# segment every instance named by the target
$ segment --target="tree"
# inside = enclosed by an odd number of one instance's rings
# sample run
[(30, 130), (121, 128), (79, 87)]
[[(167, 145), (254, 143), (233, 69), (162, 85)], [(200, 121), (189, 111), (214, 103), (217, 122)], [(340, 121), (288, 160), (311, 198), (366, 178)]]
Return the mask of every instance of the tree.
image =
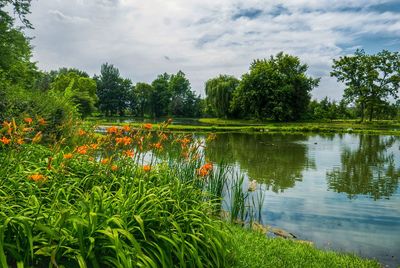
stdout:
[(346, 86), (344, 93), (344, 97), (347, 101), (355, 103), (360, 108), (361, 116), (361, 121), (363, 121), (367, 111), (370, 122), (379, 108), (386, 105), (389, 100), (389, 97), (398, 98), (398, 92), (400, 85), (400, 56), (399, 52), (391, 52), (384, 50), (374, 55), (367, 55), (364, 50), (356, 50), (353, 56), (345, 56), (333, 61), (331, 76), (336, 77), (339, 82), (343, 82)]
[(39, 71), (38, 76), (35, 83), (35, 88), (40, 89), (38, 90), (45, 91), (50, 90), (51, 84), (55, 81), (58, 76), (63, 75), (70, 73), (76, 73), (78, 76), (83, 77), (89, 78), (89, 75), (84, 71), (74, 68), (69, 68), (63, 67), (57, 70), (52, 70), (48, 72)]
[(223, 117), (227, 118), (230, 115), (229, 110), (233, 92), (239, 84), (239, 80), (233, 76), (225, 75), (221, 75), (217, 77), (210, 79), (206, 82), (205, 88), (206, 96), (207, 103), (209, 103), (213, 112), (215, 113), (217, 117)]
[(250, 72), (243, 75), (238, 87), (234, 92), (231, 107), (231, 112), (237, 113), (242, 117), (247, 116), (259, 118), (271, 118), (278, 121), (287, 121), (300, 119), (306, 111), (310, 100), (310, 91), (319, 84), (319, 79), (314, 79), (306, 75), (307, 65), (301, 63), (298, 57), (285, 54), (281, 52), (269, 59), (255, 60), (250, 67)]
[(25, 26), (31, 28), (31, 23), (24, 17), (29, 13), (30, 1), (24, 0), (18, 0), (10, 1), (0, 0), (0, 83), (1, 87), (5, 87), (7, 82), (13, 85), (19, 84), (26, 88), (33, 88), (34, 82), (37, 75), (37, 69), (34, 63), (31, 62), (31, 47), (29, 43), (29, 40), (24, 34), (21, 27), (14, 27), (14, 20), (4, 8), (10, 4), (14, 9), (14, 13), (18, 15)]
[(7, 12), (3, 10), (6, 6), (10, 5), (14, 6), (13, 7), (14, 14), (17, 14), (20, 20), (25, 27), (30, 28), (32, 29), (33, 27), (29, 20), (25, 17), (30, 13), (30, 9), (31, 1), (33, 0), (0, 0), (0, 21), (5, 20), (12, 20), (12, 19)]
[(154, 91), (152, 86), (146, 83), (137, 83), (134, 88), (133, 90), (135, 98), (136, 104), (136, 112), (138, 116), (144, 117), (146, 113), (150, 114), (152, 111), (153, 91)]
[(116, 114), (123, 115), (128, 105), (128, 99), (129, 93), (132, 87), (132, 83), (129, 79), (125, 79), (121, 77), (118, 69), (111, 64), (106, 63), (101, 66), (101, 72), (100, 76), (95, 76), (95, 80), (97, 84), (97, 94), (99, 98), (99, 109), (107, 116), (115, 115)]
[(78, 110), (82, 117), (86, 117), (96, 110), (95, 105), (98, 100), (96, 93), (96, 82), (92, 79), (88, 77), (80, 76), (77, 72), (71, 71), (64, 74), (59, 75), (51, 85), (51, 89), (61, 92), (63, 92), (65, 96), (69, 97), (78, 106)]
[(199, 114), (199, 111), (195, 111), (200, 107), (198, 104), (198, 98), (191, 90), (190, 82), (185, 76), (185, 75), (182, 71), (178, 71), (178, 73), (174, 75), (174, 74), (170, 76), (169, 84), (168, 88), (171, 95), (171, 100), (169, 104), (169, 114), (179, 116), (195, 116), (195, 114)]
[(152, 104), (153, 108), (153, 114), (155, 117), (166, 116), (168, 113), (168, 108), (171, 101), (172, 94), (169, 88), (170, 75), (166, 73), (160, 75), (152, 82), (153, 92)]

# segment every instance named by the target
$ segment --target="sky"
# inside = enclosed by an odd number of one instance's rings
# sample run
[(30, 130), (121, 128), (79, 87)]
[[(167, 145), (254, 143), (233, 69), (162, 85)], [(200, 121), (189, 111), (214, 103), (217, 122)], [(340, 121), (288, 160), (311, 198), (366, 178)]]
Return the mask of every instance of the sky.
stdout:
[(332, 60), (341, 56), (354, 53), (357, 48), (363, 48), (368, 53), (376, 53), (384, 49), (400, 51), (400, 0), (288, 0), (284, 1), (234, 0), (59, 0), (33, 0), (29, 18), (36, 29), (27, 32), (29, 36), (34, 37), (31, 42), (34, 48), (33, 60), (38, 62), (39, 68), (47, 71), (64, 67), (74, 67), (87, 71), (90, 75), (99, 74), (101, 64), (107, 62), (113, 64), (119, 69), (122, 76), (129, 78), (134, 82), (150, 82), (163, 72), (172, 73), (182, 70), (190, 80), (193, 90), (204, 97), (204, 82), (221, 74), (229, 74), (240, 78), (243, 73), (248, 72), (250, 63), (255, 59), (267, 58), (281, 51), (297, 56), (309, 66), (308, 75), (321, 78), (320, 86), (312, 91), (313, 98), (320, 99), (326, 96), (337, 101), (341, 98), (344, 86), (330, 76)]

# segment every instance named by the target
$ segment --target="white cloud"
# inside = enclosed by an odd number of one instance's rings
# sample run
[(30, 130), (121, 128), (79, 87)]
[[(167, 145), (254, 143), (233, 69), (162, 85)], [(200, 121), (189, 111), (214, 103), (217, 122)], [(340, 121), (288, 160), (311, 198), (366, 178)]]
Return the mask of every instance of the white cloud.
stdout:
[[(249, 0), (199, 0), (193, 1), (179, 0), (169, 1), (155, 0), (143, 1), (113, 0), (78, 0), (64, 1), (42, 0), (33, 3), (31, 20), (35, 27), (33, 43), (35, 47), (34, 56), (42, 69), (53, 69), (63, 66), (71, 66), (83, 69), (93, 73), (98, 73), (102, 63), (108, 61), (119, 67), (122, 74), (136, 81), (151, 82), (159, 73), (183, 70), (191, 80), (193, 88), (203, 94), (203, 85), (206, 80), (221, 73), (226, 73), (238, 76), (247, 71), (250, 63), (253, 59), (267, 57), (280, 51), (284, 51), (298, 56), (311, 67), (308, 73), (323, 77), (320, 87), (314, 91), (314, 96), (321, 98), (326, 95), (333, 98), (338, 98), (342, 95), (341, 86), (328, 76), (332, 59), (352, 51), (344, 50), (343, 46), (360, 46), (359, 37), (370, 33), (400, 38), (400, 19), (398, 13), (386, 12), (382, 13), (366, 10), (370, 6), (389, 1), (364, 1), (346, 0), (342, 1), (316, 0), (265, 1)], [(256, 11), (261, 10), (262, 14), (251, 20), (251, 12), (244, 16), (236, 16), (246, 10)], [(285, 10), (280, 16), (275, 10)]]

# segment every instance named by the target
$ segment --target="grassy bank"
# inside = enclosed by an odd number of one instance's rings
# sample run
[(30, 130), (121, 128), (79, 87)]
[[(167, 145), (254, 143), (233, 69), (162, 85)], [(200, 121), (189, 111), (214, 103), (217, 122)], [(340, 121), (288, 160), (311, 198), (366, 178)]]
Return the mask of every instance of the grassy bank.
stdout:
[(266, 238), (263, 234), (249, 230), (244, 229), (238, 226), (231, 226), (232, 234), (231, 238), (232, 246), (232, 263), (233, 267), (242, 268), (277, 267), (352, 267), (356, 268), (363, 267), (381, 267), (377, 261), (362, 259), (354, 255), (335, 253), (337, 252), (319, 250), (310, 245), (281, 238)]
[[(370, 134), (393, 135), (400, 135), (400, 122), (385, 120), (361, 123), (355, 120), (349, 120), (322, 122), (289, 122), (285, 123), (267, 122), (259, 122), (255, 120), (235, 120), (211, 118), (201, 118), (201, 119), (189, 121), (184, 124), (172, 124), (167, 128), (172, 131), (195, 132), (266, 132), (277, 133), (282, 132), (289, 133), (293, 132), (308, 133), (357, 133)], [(126, 123), (120, 123), (97, 118), (92, 118), (87, 121), (90, 124), (102, 125), (106, 126), (111, 125), (129, 125)], [(140, 122), (133, 122), (128, 124), (134, 127), (139, 127), (144, 123)], [(157, 122), (153, 125), (157, 126)]]
[[(355, 265), (375, 267), (377, 263), (334, 253), (327, 253), (290, 241), (266, 239), (263, 235), (246, 230), (232, 224), (247, 220), (254, 221), (256, 208), (257, 192), (250, 192), (242, 186), (243, 180), (235, 177), (229, 187), (227, 181), (231, 178), (222, 165), (206, 162), (201, 152), (204, 144), (189, 135), (167, 133), (168, 124), (163, 124), (156, 132), (153, 125), (147, 124), (138, 129), (109, 127), (105, 136), (96, 135), (88, 129), (79, 129), (74, 144), (67, 146), (63, 139), (55, 143), (41, 143), (41, 128), (30, 122), (19, 124), (4, 124), (0, 132), (0, 260), (0, 267), (180, 267), (297, 267), (299, 263), (303, 266), (325, 266), (325, 262), (334, 265), (351, 267)], [(224, 198), (224, 188), (232, 198), (227, 216), (222, 217), (221, 203)]]

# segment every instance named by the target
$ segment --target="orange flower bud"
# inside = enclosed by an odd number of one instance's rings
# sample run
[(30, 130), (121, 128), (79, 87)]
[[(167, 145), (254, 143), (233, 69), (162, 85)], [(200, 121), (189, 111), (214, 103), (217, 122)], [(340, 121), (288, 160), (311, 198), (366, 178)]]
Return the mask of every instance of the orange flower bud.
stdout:
[(73, 158), (73, 154), (71, 153), (66, 153), (68, 154), (64, 154), (63, 158), (65, 159), (69, 159)]

